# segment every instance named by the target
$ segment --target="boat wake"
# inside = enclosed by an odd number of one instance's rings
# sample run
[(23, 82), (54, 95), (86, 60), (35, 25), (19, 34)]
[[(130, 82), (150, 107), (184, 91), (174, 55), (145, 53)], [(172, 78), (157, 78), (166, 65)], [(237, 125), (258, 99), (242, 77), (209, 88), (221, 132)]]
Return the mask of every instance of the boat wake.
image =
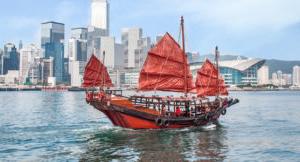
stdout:
[(201, 129), (206, 130), (216, 130), (217, 126), (218, 125), (214, 124), (210, 123), (212, 124), (208, 124), (206, 125), (201, 127)]

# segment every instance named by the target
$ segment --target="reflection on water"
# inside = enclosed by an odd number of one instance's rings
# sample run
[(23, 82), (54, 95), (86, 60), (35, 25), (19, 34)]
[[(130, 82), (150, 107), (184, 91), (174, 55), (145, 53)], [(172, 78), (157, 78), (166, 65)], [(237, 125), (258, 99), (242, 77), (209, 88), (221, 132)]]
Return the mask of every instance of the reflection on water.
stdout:
[(157, 161), (161, 160), (176, 161), (210, 160), (220, 161), (224, 160), (227, 151), (226, 140), (226, 130), (219, 125), (215, 130), (205, 130), (201, 128), (192, 128), (181, 130), (131, 130), (120, 128), (113, 128), (105, 130), (90, 136), (86, 146), (86, 152), (81, 155), (80, 161), (93, 160), (124, 160)]

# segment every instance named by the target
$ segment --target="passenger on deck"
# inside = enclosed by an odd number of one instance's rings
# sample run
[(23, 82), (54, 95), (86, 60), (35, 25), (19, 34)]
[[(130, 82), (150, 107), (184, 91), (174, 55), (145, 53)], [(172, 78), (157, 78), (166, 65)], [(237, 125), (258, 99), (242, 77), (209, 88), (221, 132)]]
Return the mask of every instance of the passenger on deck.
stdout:
[(175, 114), (177, 118), (178, 117), (181, 116), (181, 110), (178, 105), (176, 108)]
[(102, 101), (104, 99), (105, 95), (104, 91), (102, 90), (101, 89), (98, 95), (100, 101), (101, 100)]
[(166, 111), (165, 104), (162, 104), (161, 113), (162, 116), (165, 116), (166, 115)]
[(210, 105), (205, 105), (205, 113), (209, 113), (211, 110), (212, 109), (208, 106)]

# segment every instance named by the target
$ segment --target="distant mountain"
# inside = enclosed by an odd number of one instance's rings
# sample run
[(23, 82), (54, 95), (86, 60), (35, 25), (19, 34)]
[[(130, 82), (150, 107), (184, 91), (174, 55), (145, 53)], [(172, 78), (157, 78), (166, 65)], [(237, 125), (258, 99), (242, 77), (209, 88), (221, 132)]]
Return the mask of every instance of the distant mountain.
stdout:
[(269, 66), (269, 71), (270, 75), (274, 72), (278, 72), (276, 71), (280, 70), (284, 73), (288, 73), (292, 74), (293, 72), (293, 66), (298, 65), (300, 66), (300, 61), (287, 61), (271, 59), (270, 60), (266, 60), (266, 65)]
[[(284, 73), (287, 73), (292, 74), (293, 70), (293, 68), (295, 65), (299, 65), (300, 67), (300, 61), (289, 61), (281, 60), (269, 59), (265, 59), (266, 61), (265, 65), (269, 66), (269, 69), (270, 77), (273, 72), (276, 72), (280, 70)], [(201, 62), (205, 60), (207, 58), (214, 61), (215, 57), (213, 54), (201, 55), (200, 55), (196, 53), (192, 54), (193, 53), (188, 53), (189, 60), (193, 62)], [(248, 58), (244, 56), (228, 55), (221, 55), (220, 58), (221, 61), (235, 60), (240, 59), (246, 59)]]

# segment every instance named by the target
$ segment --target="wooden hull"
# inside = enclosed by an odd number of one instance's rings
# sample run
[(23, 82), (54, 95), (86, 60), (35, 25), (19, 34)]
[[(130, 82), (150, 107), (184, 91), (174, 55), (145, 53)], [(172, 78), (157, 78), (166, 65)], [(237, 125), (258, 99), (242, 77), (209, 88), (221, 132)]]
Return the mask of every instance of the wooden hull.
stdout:
[(199, 126), (203, 126), (209, 123), (213, 123), (217, 121), (221, 114), (222, 110), (220, 110), (208, 115), (204, 115), (200, 117), (195, 118), (189, 117), (178, 117), (162, 116), (157, 112), (153, 111), (147, 112), (147, 109), (136, 108), (127, 100), (125, 99), (117, 102), (112, 100), (108, 107), (107, 102), (103, 102), (98, 100), (95, 100), (88, 102), (92, 106), (105, 114), (115, 126), (118, 126), (126, 128), (135, 129), (155, 129), (178, 128), (182, 128)]

